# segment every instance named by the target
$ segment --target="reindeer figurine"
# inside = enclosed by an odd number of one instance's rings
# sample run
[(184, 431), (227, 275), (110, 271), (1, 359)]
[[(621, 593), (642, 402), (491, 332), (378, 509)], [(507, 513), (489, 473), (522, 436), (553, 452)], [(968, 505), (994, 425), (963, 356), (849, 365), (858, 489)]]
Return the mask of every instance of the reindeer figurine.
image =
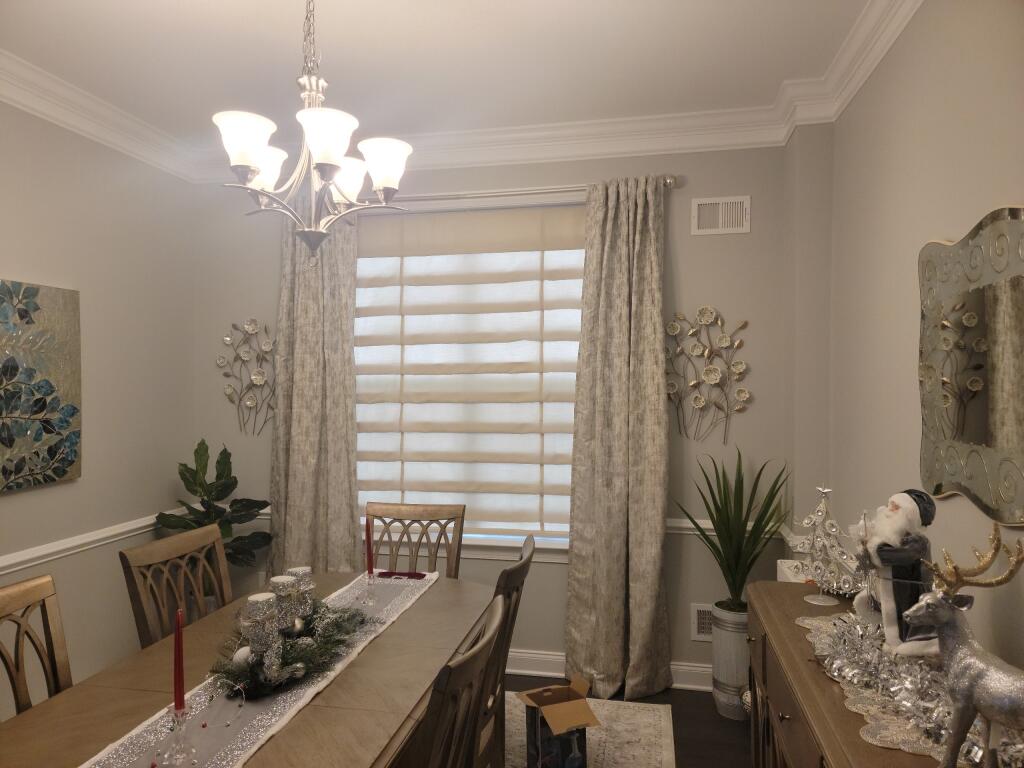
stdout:
[[(997, 768), (996, 752), (990, 743), (992, 721), (1012, 729), (1024, 729), (1024, 671), (1016, 668), (984, 649), (973, 636), (965, 612), (973, 603), (974, 597), (958, 594), (962, 587), (994, 587), (1007, 583), (1024, 566), (1024, 541), (1018, 539), (1014, 551), (1002, 544), (998, 523), (990, 538), (991, 549), (984, 555), (974, 550), (978, 563), (973, 567), (958, 566), (944, 550), (945, 568), (926, 561), (935, 578), (937, 590), (924, 595), (918, 603), (904, 613), (907, 623), (935, 626), (938, 634), (940, 652), (947, 678), (947, 689), (954, 709), (942, 768), (956, 768), (961, 747), (977, 715), (981, 715), (983, 744), (985, 748), (985, 768)], [(1000, 550), (1006, 553), (1010, 564), (1004, 574), (988, 578), (980, 578), (995, 562)]]

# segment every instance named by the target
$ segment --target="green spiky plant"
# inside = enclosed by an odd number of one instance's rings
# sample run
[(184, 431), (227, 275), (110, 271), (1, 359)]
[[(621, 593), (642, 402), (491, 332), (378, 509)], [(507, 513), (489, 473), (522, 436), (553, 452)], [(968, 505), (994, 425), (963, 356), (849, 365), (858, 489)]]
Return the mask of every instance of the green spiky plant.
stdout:
[(215, 463), (215, 476), (212, 482), (207, 480), (209, 449), (205, 439), (201, 439), (194, 450), (194, 468), (184, 463), (178, 464), (178, 474), (187, 492), (199, 499), (199, 507), (179, 500), (186, 513), (181, 515), (160, 512), (156, 517), (157, 524), (167, 529), (183, 531), (214, 524), (218, 525), (223, 539), (226, 559), (234, 565), (251, 566), (256, 563), (256, 550), (267, 547), (271, 541), (271, 534), (261, 531), (235, 536), (232, 525), (250, 522), (256, 518), (259, 512), (269, 506), (269, 501), (234, 497), (226, 507), (219, 504), (235, 491), (238, 481), (232, 472), (231, 455), (226, 446), (221, 449)]
[(691, 514), (679, 502), (675, 503), (694, 527), (705, 545), (717, 561), (729, 591), (729, 599), (716, 603), (723, 609), (735, 612), (746, 612), (747, 606), (743, 599), (743, 591), (752, 568), (786, 518), (783, 493), (789, 474), (785, 466), (773, 478), (766, 492), (759, 499), (759, 492), (768, 461), (760, 466), (749, 489), (746, 487), (741, 454), (737, 448), (736, 468), (731, 479), (724, 463), (720, 465), (714, 458), (709, 457), (713, 468), (713, 479), (702, 462), (698, 462), (704, 481), (704, 487), (695, 481), (712, 527), (711, 531), (705, 530)]

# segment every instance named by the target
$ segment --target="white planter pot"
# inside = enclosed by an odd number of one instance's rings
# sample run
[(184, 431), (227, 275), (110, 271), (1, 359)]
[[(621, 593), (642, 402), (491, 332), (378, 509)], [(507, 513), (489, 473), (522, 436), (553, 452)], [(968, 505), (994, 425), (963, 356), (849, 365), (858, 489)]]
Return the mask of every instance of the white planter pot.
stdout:
[(749, 651), (747, 641), (748, 616), (746, 612), (739, 613), (725, 610), (716, 605), (712, 609), (713, 695), (717, 711), (724, 717), (736, 720), (744, 720), (747, 716), (741, 700), (741, 696), (749, 681)]

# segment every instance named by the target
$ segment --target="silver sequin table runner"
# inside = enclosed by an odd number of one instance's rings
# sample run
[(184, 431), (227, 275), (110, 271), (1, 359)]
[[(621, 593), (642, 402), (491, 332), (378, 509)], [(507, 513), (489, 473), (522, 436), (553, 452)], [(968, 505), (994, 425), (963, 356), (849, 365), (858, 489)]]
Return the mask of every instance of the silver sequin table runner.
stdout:
[[(334, 608), (357, 607), (368, 615), (369, 621), (353, 635), (335, 666), (329, 671), (302, 679), (279, 693), (241, 704), (239, 699), (228, 699), (222, 686), (213, 678), (208, 678), (187, 694), (189, 741), (196, 751), (186, 766), (200, 768), (233, 768), (241, 765), (338, 675), (372, 639), (381, 633), (423, 594), (439, 577), (433, 573), (420, 580), (377, 580), (373, 587), (374, 606), (358, 604), (366, 588), (366, 574), (362, 575), (324, 600)], [(160, 765), (170, 734), (171, 716), (168, 710), (161, 710), (126, 736), (83, 764), (81, 768), (151, 768)]]

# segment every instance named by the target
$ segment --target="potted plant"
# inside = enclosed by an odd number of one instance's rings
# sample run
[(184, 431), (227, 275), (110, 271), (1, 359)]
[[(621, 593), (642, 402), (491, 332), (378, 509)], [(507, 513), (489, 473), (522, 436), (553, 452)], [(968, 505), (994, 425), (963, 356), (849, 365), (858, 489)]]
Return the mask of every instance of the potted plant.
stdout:
[(270, 505), (268, 501), (234, 497), (226, 508), (218, 503), (228, 498), (236, 489), (238, 482), (232, 471), (231, 455), (225, 445), (219, 453), (215, 463), (215, 478), (211, 481), (207, 480), (209, 450), (205, 439), (201, 439), (194, 450), (194, 468), (182, 462), (178, 466), (178, 474), (187, 492), (198, 498), (199, 507), (179, 500), (186, 513), (181, 515), (160, 512), (155, 519), (161, 527), (173, 530), (188, 530), (214, 524), (218, 525), (225, 543), (225, 556), (230, 563), (240, 566), (253, 566), (256, 560), (256, 550), (267, 547), (271, 541), (271, 534), (261, 531), (235, 536), (232, 526), (253, 521), (261, 511)]
[(741, 694), (748, 681), (749, 655), (747, 644), (747, 606), (743, 598), (744, 589), (752, 568), (785, 519), (783, 491), (789, 475), (784, 465), (759, 499), (762, 480), (768, 461), (761, 465), (748, 489), (745, 482), (741, 452), (737, 450), (736, 468), (731, 479), (725, 466), (711, 458), (713, 478), (699, 461), (705, 487), (696, 482), (712, 530), (707, 530), (680, 504), (676, 502), (718, 564), (729, 591), (729, 598), (716, 602), (713, 608), (712, 639), (714, 698), (717, 710), (722, 716), (734, 719), (744, 719), (746, 715), (741, 700)]

